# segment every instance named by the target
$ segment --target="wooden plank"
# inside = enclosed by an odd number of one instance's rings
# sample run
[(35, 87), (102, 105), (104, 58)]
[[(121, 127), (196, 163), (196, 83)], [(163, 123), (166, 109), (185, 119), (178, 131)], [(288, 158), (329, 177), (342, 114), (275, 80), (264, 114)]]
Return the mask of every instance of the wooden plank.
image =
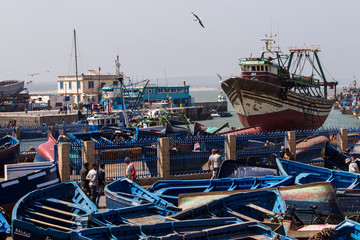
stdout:
[(273, 217), (277, 216), (276, 215), (275, 213), (269, 210), (264, 208), (251, 203), (248, 203), (250, 204), (245, 205), (249, 207), (257, 210), (267, 214)]
[(73, 221), (68, 220), (56, 217), (41, 213), (37, 212), (29, 211), (27, 211), (28, 213), (40, 216), (47, 218), (48, 218), (58, 221), (65, 222), (63, 223), (75, 224), (75, 222)]
[(46, 206), (39, 205), (41, 206), (37, 206), (37, 207), (45, 209), (51, 211), (59, 213), (70, 216), (72, 216), (76, 217), (77, 215), (77, 214), (61, 210), (53, 208)]
[(232, 209), (227, 208), (225, 209), (224, 210), (224, 211), (232, 215), (241, 219), (243, 219), (247, 221), (250, 221), (259, 222), (259, 221), (253, 218), (247, 216), (243, 214), (233, 211)]
[(67, 232), (72, 230), (72, 229), (57, 225), (45, 222), (35, 219), (29, 218), (25, 218), (25, 220), (36, 223), (46, 226), (50, 227), (64, 231), (68, 231)]

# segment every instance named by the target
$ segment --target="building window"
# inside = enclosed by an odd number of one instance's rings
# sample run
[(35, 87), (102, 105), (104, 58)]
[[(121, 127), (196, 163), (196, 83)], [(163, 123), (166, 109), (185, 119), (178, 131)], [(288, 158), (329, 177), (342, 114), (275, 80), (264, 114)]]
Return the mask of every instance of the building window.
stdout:
[(80, 82), (78, 80), (77, 84), (77, 88), (80, 89)]
[(69, 82), (69, 89), (73, 88), (72, 87), (72, 82)]
[(64, 87), (64, 83), (62, 82), (60, 82), (60, 89), (63, 89)]
[(176, 89), (171, 89), (170, 88), (171, 92), (176, 92)]
[(88, 84), (88, 88), (89, 88), (93, 89), (94, 87), (94, 82), (93, 81), (89, 81)]

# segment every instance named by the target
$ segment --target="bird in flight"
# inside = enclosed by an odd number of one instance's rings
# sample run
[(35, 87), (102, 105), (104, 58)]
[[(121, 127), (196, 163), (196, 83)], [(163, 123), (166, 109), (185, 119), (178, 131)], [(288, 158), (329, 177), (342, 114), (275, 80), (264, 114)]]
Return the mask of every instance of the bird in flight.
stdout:
[(201, 21), (201, 20), (197, 15), (192, 12), (191, 12), (194, 17), (195, 17), (194, 21), (198, 21), (200, 25), (204, 28), (205, 28), (202, 22)]
[(36, 76), (34, 75), (39, 75), (41, 73), (34, 73), (30, 74), (26, 74), (29, 75), (32, 77)]

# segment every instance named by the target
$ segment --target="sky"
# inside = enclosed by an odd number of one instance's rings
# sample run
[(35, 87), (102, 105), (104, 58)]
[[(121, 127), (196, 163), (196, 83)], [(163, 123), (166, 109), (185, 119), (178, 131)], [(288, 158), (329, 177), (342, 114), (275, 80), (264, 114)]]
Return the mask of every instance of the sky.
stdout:
[[(262, 44), (260, 40), (266, 33), (278, 34), (277, 42), (285, 53), (290, 45), (316, 44), (321, 46), (320, 58), (329, 80), (336, 79), (340, 86), (350, 84), (354, 75), (360, 82), (359, 51), (358, 44), (360, 32), (359, 26), (360, 20), (360, 1), (352, 0), (342, 1), (322, 0), (310, 1), (276, 0), (272, 1), (258, 0), (247, 1), (239, 0), (184, 0), (180, 1), (160, 0), (108, 0), (104, 1), (86, 0), (1, 0), (0, 5), (0, 72), (1, 80), (12, 79), (31, 81), (35, 84), (56, 84), (58, 76), (75, 75), (74, 36), (73, 30), (76, 29), (78, 51), (78, 63), (79, 75), (89, 69), (98, 70), (100, 66), (103, 74), (115, 74), (115, 57), (119, 55), (122, 71), (134, 81), (148, 79), (152, 82), (161, 81), (165, 78), (177, 80), (188, 79), (193, 86), (219, 86), (218, 74), (224, 78), (234, 75), (239, 75), (238, 59), (251, 56), (259, 56)], [(193, 21), (192, 11), (201, 18), (205, 28)], [(27, 74), (39, 73), (33, 77)]]

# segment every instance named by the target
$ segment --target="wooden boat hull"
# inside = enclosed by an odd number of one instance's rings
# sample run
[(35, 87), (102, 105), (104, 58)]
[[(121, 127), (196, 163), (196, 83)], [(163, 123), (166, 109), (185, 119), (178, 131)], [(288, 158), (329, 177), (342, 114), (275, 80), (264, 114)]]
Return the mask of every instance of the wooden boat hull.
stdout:
[(174, 204), (178, 205), (178, 195), (180, 194), (200, 192), (227, 191), (251, 189), (263, 189), (275, 187), (280, 186), (285, 186), (293, 184), (293, 177), (285, 177), (287, 178), (276, 176), (269, 176), (265, 177), (259, 177), (257, 178), (253, 177), (241, 178), (223, 179), (201, 180), (160, 180), (153, 184), (149, 191), (154, 193), (163, 199)]
[(345, 159), (350, 157), (343, 153), (342, 153), (334, 147), (328, 142), (326, 142), (324, 146), (324, 166), (325, 168), (334, 169), (336, 168), (345, 171), (349, 170), (348, 169), (347, 165), (345, 163)]
[(146, 203), (150, 202), (163, 207), (174, 207), (174, 205), (162, 199), (156, 195), (146, 190), (130, 180), (125, 177), (106, 185), (105, 190), (104, 190), (106, 198), (106, 204), (108, 209), (115, 209), (127, 207), (132, 206), (137, 206)]
[(326, 99), (313, 97), (297, 93), (289, 90), (285, 96), (282, 92), (282, 88), (277, 85), (261, 81), (233, 77), (222, 82), (221, 86), (231, 103), (237, 113), (239, 119), (244, 127), (248, 127), (260, 124), (268, 131), (295, 129), (315, 129), (321, 127), (327, 118), (335, 101)]
[[(330, 183), (315, 183), (313, 184), (307, 184), (299, 186), (292, 186), (278, 187), (279, 191), (287, 206), (289, 205), (296, 204), (296, 208), (306, 209), (310, 209), (310, 206), (317, 206), (317, 212), (331, 215), (334, 219), (343, 220), (344, 218), (339, 202), (337, 199), (336, 194)], [(207, 192), (199, 193), (179, 194), (179, 205), (177, 206), (185, 210), (204, 205), (214, 200), (236, 193), (241, 192), (245, 193), (252, 192), (255, 194), (260, 190), (242, 190), (236, 191)], [(299, 217), (305, 222), (310, 222), (310, 215), (299, 214)]]
[(51, 167), (40, 170), (23, 176), (15, 179), (12, 179), (7, 181), (1, 182), (0, 187), (0, 192), (3, 192), (0, 195), (0, 205), (5, 211), (10, 216), (14, 206), (18, 200), (26, 194), (34, 190), (39, 189), (57, 184), (61, 182), (59, 174), (57, 165), (52, 165)]
[(360, 239), (360, 223), (347, 219), (335, 227), (336, 234), (335, 234), (331, 236), (332, 238), (330, 239), (339, 240), (343, 240)]
[(0, 96), (3, 97), (17, 94), (24, 90), (24, 81), (10, 80), (0, 81)]
[(6, 136), (0, 139), (0, 172), (3, 173), (5, 164), (10, 164), (17, 163), (20, 151), (20, 141), (15, 138), (9, 135)]
[(189, 208), (171, 216), (171, 219), (185, 220), (192, 219), (215, 217), (236, 217), (242, 221), (263, 221), (264, 219), (265, 212), (269, 213), (270, 211), (275, 214), (285, 213), (286, 209), (285, 201), (281, 196), (279, 190), (260, 190), (256, 191), (247, 191), (235, 193), (228, 196), (213, 200), (199, 206), (197, 202), (197, 207)]
[(156, 205), (150, 203), (143, 205), (123, 208), (121, 209), (109, 210), (102, 212), (91, 213), (88, 221), (86, 225), (89, 227), (110, 226), (114, 226), (124, 224), (132, 224), (139, 225), (148, 224), (152, 224), (164, 221), (165, 217), (176, 213), (176, 211), (172, 211)]
[(12, 217), (12, 235), (14, 240), (21, 239), (52, 239), (59, 240), (70, 239), (71, 232), (78, 227), (79, 224), (84, 217), (87, 219), (87, 215), (97, 211), (95, 204), (88, 199), (84, 192), (73, 182), (66, 182), (28, 193), (17, 202), (13, 210)]
[(55, 158), (54, 153), (54, 145), (56, 144), (56, 140), (54, 138), (50, 133), (48, 136), (48, 140), (46, 143), (40, 144), (37, 150), (35, 157), (34, 162), (39, 162), (54, 161)]
[(280, 175), (285, 176), (291, 175), (296, 176), (295, 180), (295, 184), (302, 184), (316, 182), (330, 182), (335, 189), (342, 188), (360, 189), (360, 175), (353, 173), (342, 171), (331, 170), (326, 168), (319, 167), (305, 164), (289, 160), (281, 159), (277, 158), (276, 162), (278, 169)]
[(277, 170), (275, 169), (262, 167), (252, 166), (244, 166), (244, 164), (240, 162), (233, 160), (227, 160), (222, 163), (222, 164), (219, 170), (219, 172), (217, 178), (221, 179), (222, 178), (233, 178), (252, 177), (273, 176), (277, 176), (278, 174)]
[(78, 230), (72, 234), (72, 240), (89, 239), (123, 239), (126, 235), (126, 239), (183, 239), (184, 235), (188, 240), (209, 239), (259, 239), (266, 240), (279, 239), (284, 240), (292, 238), (279, 235), (275, 233), (268, 227), (256, 222), (245, 222), (241, 223), (224, 217), (224, 220), (220, 219), (203, 219), (187, 221), (160, 223), (152, 225), (142, 225), (141, 227), (134, 225), (127, 225), (115, 227), (106, 227), (91, 229)]

